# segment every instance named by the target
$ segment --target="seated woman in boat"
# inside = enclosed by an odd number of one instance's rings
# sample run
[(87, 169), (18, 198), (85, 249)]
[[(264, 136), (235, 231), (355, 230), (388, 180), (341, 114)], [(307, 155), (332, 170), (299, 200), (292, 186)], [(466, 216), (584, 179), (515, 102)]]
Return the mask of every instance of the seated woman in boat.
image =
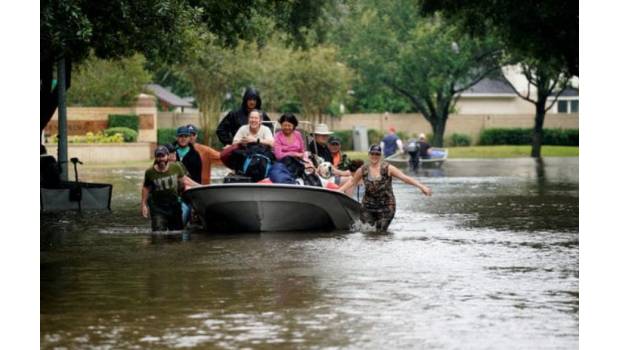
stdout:
[(235, 135), (233, 139), (233, 145), (246, 145), (254, 143), (270, 147), (272, 147), (274, 141), (272, 132), (269, 128), (261, 124), (262, 120), (260, 111), (255, 109), (250, 112), (248, 119), (248, 123), (240, 128)]
[(305, 143), (300, 132), (296, 130), (298, 125), (298, 121), (295, 115), (291, 113), (285, 113), (277, 120), (280, 124), (281, 128), (276, 134), (274, 138), (274, 153), (277, 161), (274, 164), (269, 174), (270, 180), (274, 183), (283, 183), (296, 184), (296, 178), (301, 177), (304, 167), (304, 162), (308, 161), (305, 148)]
[(267, 153), (268, 158), (274, 158), (270, 148), (273, 146), (273, 135), (268, 127), (261, 124), (261, 113), (257, 110), (252, 110), (249, 115), (247, 124), (239, 128), (233, 139), (233, 144), (222, 151), (220, 155), (223, 164), (239, 174), (244, 172), (243, 167), (249, 153)]
[(274, 140), (274, 153), (277, 160), (281, 160), (286, 157), (292, 157), (300, 160), (303, 159), (307, 159), (305, 152), (305, 143), (300, 132), (296, 130), (298, 125), (298, 121), (295, 115), (291, 113), (285, 113), (278, 120), (280, 124), (281, 128), (275, 135)]
[(365, 187), (365, 191), (362, 203), (361, 222), (372, 225), (378, 230), (383, 231), (387, 230), (395, 214), (396, 205), (392, 187), (392, 177), (396, 177), (406, 183), (419, 188), (422, 193), (427, 196), (431, 196), (431, 189), (421, 183), (413, 178), (405, 175), (402, 171), (386, 162), (381, 162), (381, 157), (382, 151), (380, 145), (372, 145), (369, 149), (369, 164), (363, 166), (356, 171), (351, 181), (348, 182), (339, 190), (343, 192), (356, 185), (359, 181), (363, 181)]

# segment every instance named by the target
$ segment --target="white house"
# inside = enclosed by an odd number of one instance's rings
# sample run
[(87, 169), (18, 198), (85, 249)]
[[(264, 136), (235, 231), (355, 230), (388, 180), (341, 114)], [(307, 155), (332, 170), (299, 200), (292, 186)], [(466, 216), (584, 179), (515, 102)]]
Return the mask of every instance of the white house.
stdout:
[[(463, 92), (456, 104), (456, 114), (472, 115), (531, 114), (535, 114), (535, 108), (533, 104), (523, 99), (516, 94), (507, 82), (501, 79), (485, 78), (475, 85)], [(560, 96), (556, 104), (547, 112), (551, 114), (574, 113), (578, 113), (579, 109), (579, 92), (578, 88), (567, 88)], [(521, 94), (526, 95), (528, 87), (528, 82), (520, 72), (518, 67), (505, 67), (503, 70), (505, 76)], [(536, 88), (530, 85), (530, 95), (535, 100), (536, 92)], [(576, 78), (572, 81), (573, 86), (578, 86), (578, 81)], [(551, 97), (548, 103), (553, 102)]]

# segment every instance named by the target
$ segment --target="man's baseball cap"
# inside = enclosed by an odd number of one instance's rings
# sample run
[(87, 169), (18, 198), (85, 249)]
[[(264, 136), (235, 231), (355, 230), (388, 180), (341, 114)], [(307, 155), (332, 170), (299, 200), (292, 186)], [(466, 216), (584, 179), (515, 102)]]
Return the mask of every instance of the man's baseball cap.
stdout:
[(341, 144), (341, 140), (338, 137), (332, 136), (328, 139), (328, 143), (331, 144), (336, 144), (340, 145)]
[(154, 153), (156, 157), (159, 156), (168, 155), (169, 153), (167, 146), (161, 145), (156, 148)]
[(187, 126), (180, 126), (182, 127), (178, 127), (176, 132), (176, 136), (186, 135), (188, 136), (190, 135), (190, 131)]
[(189, 124), (186, 126), (190, 134), (192, 134), (196, 135), (198, 133), (198, 129), (195, 125), (191, 124)]

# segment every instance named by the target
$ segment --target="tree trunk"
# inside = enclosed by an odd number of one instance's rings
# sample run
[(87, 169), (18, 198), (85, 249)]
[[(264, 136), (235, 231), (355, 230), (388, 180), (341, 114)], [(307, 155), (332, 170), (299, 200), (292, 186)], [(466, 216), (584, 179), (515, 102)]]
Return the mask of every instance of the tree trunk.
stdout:
[(443, 147), (444, 141), (444, 137), (445, 129), (447, 121), (447, 116), (439, 116), (435, 115), (430, 119), (434, 122), (431, 122), (433, 134), (432, 146), (437, 147)]
[(535, 124), (532, 135), (532, 142), (531, 157), (536, 158), (541, 158), (541, 151), (543, 134), (543, 128), (545, 113), (545, 108), (547, 97), (539, 98), (536, 104)]
[(217, 93), (215, 94), (206, 94), (200, 99), (198, 104), (200, 112), (200, 126), (204, 133), (204, 144), (211, 146), (215, 145), (214, 144), (214, 140), (211, 140), (211, 131), (215, 130), (219, 121), (219, 116), (221, 109), (221, 100)]

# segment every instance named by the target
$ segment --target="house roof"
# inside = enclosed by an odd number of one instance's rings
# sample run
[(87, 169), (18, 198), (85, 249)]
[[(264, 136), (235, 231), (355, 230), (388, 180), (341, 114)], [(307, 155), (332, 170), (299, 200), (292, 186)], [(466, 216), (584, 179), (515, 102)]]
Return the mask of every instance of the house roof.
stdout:
[(578, 89), (570, 87), (566, 89), (559, 95), (562, 96), (570, 97), (577, 96), (578, 98), (579, 94), (579, 89)]
[(502, 80), (488, 78), (484, 78), (476, 84), (464, 91), (463, 90), (463, 95), (516, 95), (508, 83)]
[(164, 101), (169, 105), (175, 107), (192, 107), (192, 104), (163, 87), (157, 84), (146, 84), (145, 88), (150, 91), (160, 100)]

